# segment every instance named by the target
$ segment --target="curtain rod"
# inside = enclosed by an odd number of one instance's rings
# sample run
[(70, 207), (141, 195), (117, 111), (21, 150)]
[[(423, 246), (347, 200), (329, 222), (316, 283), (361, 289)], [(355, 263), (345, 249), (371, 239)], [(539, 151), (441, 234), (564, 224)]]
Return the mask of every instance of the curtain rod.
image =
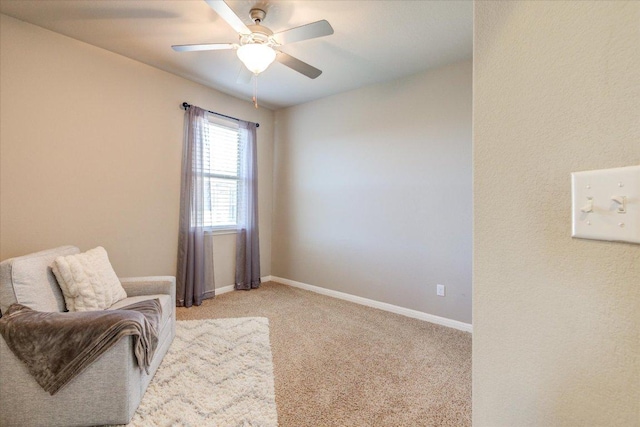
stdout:
[[(240, 119), (223, 114), (208, 110), (205, 110), (209, 113), (217, 115), (223, 117), (233, 120), (238, 121), (242, 120)], [(183, 102), (181, 106), (185, 111), (191, 107), (191, 104), (187, 103), (188, 102)], [(259, 123), (256, 123), (256, 127), (260, 127)]]

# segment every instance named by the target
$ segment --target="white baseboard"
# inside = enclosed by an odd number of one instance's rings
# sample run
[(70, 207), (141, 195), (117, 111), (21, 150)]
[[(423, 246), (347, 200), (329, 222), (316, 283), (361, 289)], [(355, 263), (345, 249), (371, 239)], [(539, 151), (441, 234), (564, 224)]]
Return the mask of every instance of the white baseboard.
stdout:
[[(232, 285), (227, 285), (229, 286), (225, 286), (218, 288), (216, 288), (215, 291), (216, 295), (218, 295), (234, 291), (236, 286)], [(267, 282), (272, 280), (272, 276), (263, 276), (265, 277), (261, 277), (261, 282)]]
[(218, 288), (215, 289), (215, 294), (218, 295), (234, 291), (234, 285), (230, 285), (226, 286)]
[(462, 322), (406, 308), (365, 298), (300, 282), (274, 276), (267, 276), (269, 280), (284, 284), (290, 286), (303, 289), (328, 296), (344, 300), (398, 314), (417, 319), (452, 328), (471, 333), (473, 332), (472, 324)]

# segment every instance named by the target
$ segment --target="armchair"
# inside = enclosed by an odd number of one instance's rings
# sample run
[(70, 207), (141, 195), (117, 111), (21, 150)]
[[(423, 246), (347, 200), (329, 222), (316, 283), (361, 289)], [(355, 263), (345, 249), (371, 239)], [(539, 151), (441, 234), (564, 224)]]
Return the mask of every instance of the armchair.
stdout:
[[(127, 298), (116, 303), (108, 309), (117, 309), (145, 299), (159, 299), (162, 307), (162, 317), (158, 334), (158, 344), (148, 374), (138, 368), (133, 351), (133, 337), (126, 337), (122, 339), (55, 394), (51, 395), (42, 389), (21, 361), (17, 359), (0, 335), (0, 426), (48, 426), (86, 426), (110, 424), (126, 424), (131, 420), (149, 383), (167, 351), (175, 335), (175, 278), (168, 276), (120, 278), (122, 285), (127, 293)], [(17, 302), (39, 311), (57, 312), (65, 311), (64, 299), (49, 265), (58, 257), (80, 253), (79, 249), (71, 245), (57, 248), (3, 261), (0, 265), (0, 311), (4, 313), (11, 304)]]

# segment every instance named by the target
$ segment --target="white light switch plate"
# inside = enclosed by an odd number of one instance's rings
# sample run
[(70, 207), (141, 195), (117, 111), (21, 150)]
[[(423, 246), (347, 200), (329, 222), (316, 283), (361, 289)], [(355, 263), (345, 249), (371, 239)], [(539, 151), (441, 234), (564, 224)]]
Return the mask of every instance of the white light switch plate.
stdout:
[(572, 173), (572, 213), (573, 219), (572, 236), (578, 238), (636, 243), (640, 244), (640, 166), (632, 166), (619, 168), (578, 172)]

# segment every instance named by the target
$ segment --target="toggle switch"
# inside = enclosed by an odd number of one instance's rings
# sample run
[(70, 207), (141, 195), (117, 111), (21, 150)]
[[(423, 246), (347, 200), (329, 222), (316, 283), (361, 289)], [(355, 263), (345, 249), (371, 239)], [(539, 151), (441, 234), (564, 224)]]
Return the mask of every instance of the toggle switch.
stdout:
[(612, 196), (611, 199), (613, 201), (619, 205), (616, 212), (622, 214), (627, 212), (626, 208), (627, 206), (627, 197), (625, 196)]
[(589, 197), (587, 198), (587, 202), (580, 210), (585, 213), (589, 213), (593, 212), (593, 198)]
[(572, 227), (571, 234), (574, 238), (599, 240), (640, 244), (640, 165), (617, 168), (575, 172), (571, 173), (572, 189)]

